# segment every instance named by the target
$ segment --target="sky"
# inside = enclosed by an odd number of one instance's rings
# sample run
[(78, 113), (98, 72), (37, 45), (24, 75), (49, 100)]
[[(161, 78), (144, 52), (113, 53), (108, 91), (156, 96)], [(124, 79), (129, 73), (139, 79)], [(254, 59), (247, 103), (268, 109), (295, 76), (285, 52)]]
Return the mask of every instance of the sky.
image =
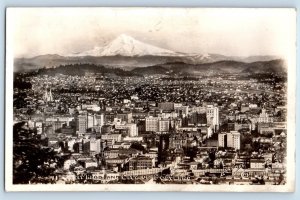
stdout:
[(7, 12), (7, 34), (12, 39), (7, 48), (12, 48), (14, 57), (30, 57), (47, 54), (54, 54), (65, 55), (92, 49), (96, 46), (102, 46), (108, 43), (121, 34), (127, 34), (138, 40), (163, 48), (179, 52), (204, 54), (209, 53), (215, 53), (230, 56), (272, 55), (284, 57), (295, 44), (296, 25), (294, 9), (225, 9), (151, 8), (9, 8)]

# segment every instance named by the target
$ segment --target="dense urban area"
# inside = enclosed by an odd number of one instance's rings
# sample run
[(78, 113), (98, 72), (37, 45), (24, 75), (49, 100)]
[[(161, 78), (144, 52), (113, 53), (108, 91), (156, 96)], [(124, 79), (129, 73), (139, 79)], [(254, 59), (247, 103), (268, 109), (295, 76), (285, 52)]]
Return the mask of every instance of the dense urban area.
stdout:
[(150, 184), (218, 184), (251, 185), (281, 185), (286, 183), (286, 149), (287, 125), (286, 121), (287, 107), (287, 82), (284, 75), (271, 73), (267, 74), (198, 74), (194, 76), (159, 74), (150, 74), (142, 76), (121, 76), (111, 73), (96, 73), (86, 72), (82, 75), (27, 73), (15, 73), (14, 82), (14, 111), (13, 180), (14, 184)]

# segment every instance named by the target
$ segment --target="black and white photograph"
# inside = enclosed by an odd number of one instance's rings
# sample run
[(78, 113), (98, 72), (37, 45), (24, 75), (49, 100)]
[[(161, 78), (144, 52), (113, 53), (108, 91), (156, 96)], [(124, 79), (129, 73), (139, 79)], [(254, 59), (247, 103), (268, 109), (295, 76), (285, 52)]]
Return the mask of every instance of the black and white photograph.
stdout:
[(6, 10), (6, 39), (5, 182), (7, 191), (156, 191), (233, 192), (294, 192), (295, 177), (296, 28), (296, 10), (291, 8), (212, 8), (90, 7), (12, 8)]

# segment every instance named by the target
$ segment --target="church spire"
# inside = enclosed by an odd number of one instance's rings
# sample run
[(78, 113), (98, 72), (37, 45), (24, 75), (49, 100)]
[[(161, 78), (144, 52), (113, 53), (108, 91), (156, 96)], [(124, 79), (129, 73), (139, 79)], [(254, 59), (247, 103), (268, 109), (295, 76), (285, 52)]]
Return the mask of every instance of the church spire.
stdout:
[(48, 84), (45, 91), (45, 92), (43, 96), (43, 100), (46, 102), (50, 102), (53, 101), (52, 91), (50, 87), (49, 93), (48, 90), (49, 89)]

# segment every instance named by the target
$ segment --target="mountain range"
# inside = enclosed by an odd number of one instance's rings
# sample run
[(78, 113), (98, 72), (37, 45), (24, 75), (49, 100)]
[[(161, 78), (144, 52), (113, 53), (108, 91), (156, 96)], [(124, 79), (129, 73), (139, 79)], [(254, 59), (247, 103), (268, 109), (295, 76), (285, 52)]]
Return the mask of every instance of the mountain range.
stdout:
[[(90, 50), (63, 55), (51, 54), (41, 55), (29, 58), (14, 58), (14, 71), (19, 72), (37, 70), (43, 68), (54, 68), (63, 65), (88, 64), (99, 65), (109, 68), (120, 68), (129, 71), (138, 68), (160, 66), (169, 69), (170, 66), (176, 67), (189, 73), (205, 68), (213, 71), (213, 66), (218, 66), (218, 70), (225, 71), (229, 69), (238, 68), (245, 65), (252, 66), (254, 65), (250, 63), (256, 63), (255, 67), (260, 62), (278, 60), (279, 58), (275, 56), (262, 56), (240, 57), (225, 56), (218, 54), (202, 54), (177, 52), (159, 47), (137, 40), (129, 35), (122, 34), (104, 46), (97, 46)], [(184, 63), (185, 68), (181, 68)], [(248, 69), (249, 73), (252, 69)], [(276, 70), (278, 71), (278, 66)]]
[(262, 61), (250, 63), (246, 63), (234, 61), (220, 61), (212, 63), (196, 64), (198, 65), (191, 64), (187, 64), (182, 62), (168, 63), (156, 65), (145, 67), (135, 68), (131, 70), (126, 70), (119, 68), (112, 68), (99, 65), (89, 64), (79, 64), (61, 65), (57, 67), (53, 68), (46, 68), (38, 69), (35, 73), (42, 75), (50, 75), (50, 76), (58, 74), (70, 75), (74, 76), (75, 75), (83, 76), (87, 73), (96, 73), (104, 75), (115, 76), (135, 76), (154, 75), (158, 74), (163, 75), (169, 75), (172, 77), (178, 76), (178, 75), (191, 77), (200, 75), (203, 76), (207, 76), (219, 74), (238, 73), (242, 75), (270, 74), (271, 73), (281, 73), (285, 75), (283, 68), (284, 64), (282, 60), (273, 60), (271, 61)]

